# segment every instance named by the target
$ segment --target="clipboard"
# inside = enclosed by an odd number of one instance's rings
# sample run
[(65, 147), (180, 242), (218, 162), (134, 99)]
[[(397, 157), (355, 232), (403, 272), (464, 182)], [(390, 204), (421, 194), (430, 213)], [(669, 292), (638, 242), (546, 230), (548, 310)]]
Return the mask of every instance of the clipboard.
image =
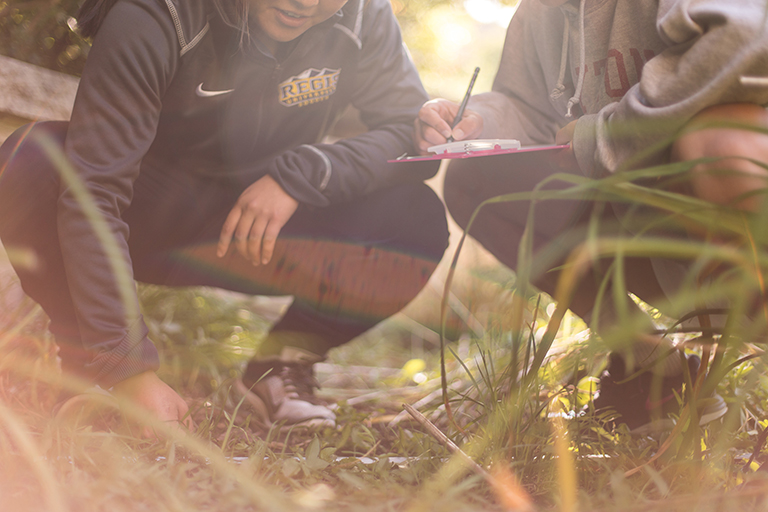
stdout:
[(393, 163), (451, 159), (460, 159), (481, 157), (526, 152), (558, 150), (568, 148), (570, 144), (556, 145), (544, 145), (522, 146), (518, 140), (512, 139), (474, 139), (476, 140), (459, 141), (447, 143), (430, 147), (428, 151), (435, 154), (429, 155), (409, 156), (405, 155), (386, 162)]

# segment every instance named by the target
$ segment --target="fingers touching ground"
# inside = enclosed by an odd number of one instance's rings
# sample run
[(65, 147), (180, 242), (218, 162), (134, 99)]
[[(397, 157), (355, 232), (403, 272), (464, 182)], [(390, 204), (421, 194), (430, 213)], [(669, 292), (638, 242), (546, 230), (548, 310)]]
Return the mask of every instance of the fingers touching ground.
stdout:
[[(153, 421), (169, 422), (175, 428), (179, 425), (183, 425), (190, 430), (194, 430), (195, 426), (188, 414), (188, 406), (184, 400), (152, 371), (147, 371), (124, 380), (116, 384), (113, 388), (114, 395), (134, 408), (129, 412), (130, 422), (139, 424), (142, 437), (149, 438), (159, 437), (153, 427)], [(144, 417), (144, 413), (149, 415), (149, 422)]]

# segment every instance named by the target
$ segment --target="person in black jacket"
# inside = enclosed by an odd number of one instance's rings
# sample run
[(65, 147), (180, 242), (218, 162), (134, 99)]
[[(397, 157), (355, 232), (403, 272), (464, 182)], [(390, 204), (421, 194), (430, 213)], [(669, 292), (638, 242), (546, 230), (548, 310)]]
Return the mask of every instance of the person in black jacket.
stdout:
[[(83, 34), (94, 36), (70, 122), (39, 123), (19, 129), (0, 149), (0, 238), (6, 246), (33, 250), (39, 263), (35, 268), (16, 267), (23, 288), (47, 312), (66, 373), (75, 374), (143, 406), (162, 420), (179, 420), (187, 411), (186, 403), (154, 374), (160, 361), (139, 311), (134, 280), (170, 286), (208, 285), (251, 294), (294, 295), (294, 303), (273, 328), (236, 386), (267, 423), (333, 423), (333, 411), (313, 399), (312, 363), (321, 360), (330, 348), (343, 344), (404, 307), (427, 282), (448, 244), (443, 204), (423, 182), (437, 171), (435, 163), (389, 164), (385, 162), (411, 150), (412, 122), (427, 96), (405, 48), (388, 0), (87, 0), (77, 17)], [(331, 143), (323, 142), (333, 124), (350, 104), (357, 108), (368, 132)]]

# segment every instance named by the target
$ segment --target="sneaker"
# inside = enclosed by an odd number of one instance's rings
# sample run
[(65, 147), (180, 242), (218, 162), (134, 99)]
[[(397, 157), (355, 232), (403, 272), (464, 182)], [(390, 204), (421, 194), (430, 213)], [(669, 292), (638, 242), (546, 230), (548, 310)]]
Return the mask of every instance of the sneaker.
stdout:
[[(669, 414), (679, 414), (680, 408), (677, 397), (682, 395), (684, 377), (682, 373), (676, 376), (662, 378), (658, 392), (659, 398), (652, 397), (651, 392), (655, 377), (651, 372), (646, 372), (626, 381), (624, 360), (618, 354), (612, 353), (609, 358), (609, 366), (600, 378), (599, 393), (594, 402), (595, 408), (598, 412), (614, 410), (619, 416), (613, 421), (626, 424), (632, 434), (642, 435), (673, 429), (676, 421)], [(723, 416), (728, 410), (723, 398), (714, 393), (711, 397), (697, 399), (699, 406), (699, 425), (702, 426)], [(687, 359), (690, 374), (693, 378), (698, 371), (700, 364), (700, 357), (691, 354)]]
[(235, 382), (235, 389), (268, 428), (277, 423), (286, 426), (331, 427), (335, 426), (336, 415), (329, 407), (319, 402), (314, 395), (314, 390), (320, 386), (314, 376), (313, 363), (320, 361), (319, 357), (304, 351), (290, 347), (285, 347), (279, 357), (250, 360), (242, 377)]

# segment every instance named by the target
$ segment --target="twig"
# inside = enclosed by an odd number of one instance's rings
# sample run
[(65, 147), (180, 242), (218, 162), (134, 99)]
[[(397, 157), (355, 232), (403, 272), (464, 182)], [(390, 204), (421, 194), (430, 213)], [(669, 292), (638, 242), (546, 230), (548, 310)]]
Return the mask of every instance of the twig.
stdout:
[[(412, 409), (426, 406), (442, 395), (442, 389), (439, 388), (431, 392), (413, 404), (414, 405), (407, 405)], [(389, 422), (388, 426), (392, 427), (398, 424), (406, 418), (405, 413), (410, 411), (406, 410), (400, 413)], [(454, 390), (461, 389), (460, 384), (457, 383), (450, 388)], [(426, 384), (422, 384), (423, 387)]]
[(481, 476), (487, 481), (493, 485), (495, 482), (491, 474), (478, 464), (467, 454), (462, 450), (451, 440), (444, 434), (440, 430), (440, 429), (431, 422), (417, 410), (408, 404), (403, 404), (403, 408), (440, 443), (446, 447), (450, 452), (458, 454), (470, 467), (476, 473)]

